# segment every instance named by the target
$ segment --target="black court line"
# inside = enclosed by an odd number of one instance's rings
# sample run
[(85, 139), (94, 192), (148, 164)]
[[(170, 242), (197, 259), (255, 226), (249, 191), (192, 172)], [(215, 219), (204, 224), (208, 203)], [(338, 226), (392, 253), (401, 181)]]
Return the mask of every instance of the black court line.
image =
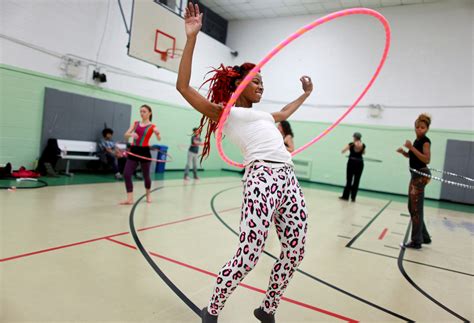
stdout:
[(351, 237), (341, 235), (337, 235), (337, 237), (348, 239), (351, 239)]
[(351, 247), (351, 246), (365, 231), (377, 218), (387, 207), (391, 204), (392, 200), (389, 200), (387, 204), (373, 217), (359, 233), (355, 236), (352, 239), (346, 246), (347, 247)]
[(401, 213), (400, 216), (406, 217), (410, 217), (410, 215), (405, 213)]
[[(469, 322), (469, 321), (435, 299), (416, 284), (407, 273), (404, 268), (403, 264), (405, 251), (405, 248), (400, 248), (400, 251), (398, 259), (398, 267), (401, 273), (410, 284), (422, 294), (434, 303), (443, 309), (457, 318), (464, 322)], [(407, 243), (409, 234), (410, 233), (411, 223), (409, 223), (407, 229), (403, 243)]]
[[(295, 270), (301, 274), (306, 276), (322, 284), (346, 295), (377, 309), (402, 320), (408, 322), (415, 322), (415, 321), (394, 312), (381, 306), (375, 304), (371, 302), (334, 285), (319, 278), (300, 269)], [(220, 217), (215, 208), (214, 202), (217, 197), (224, 192), (237, 188), (241, 188), (243, 186), (239, 185), (222, 190), (216, 193), (212, 198), (210, 202), (212, 211), (218, 220), (231, 232), (238, 237), (238, 233), (234, 230)], [(278, 258), (270, 253), (264, 250), (263, 253), (276, 261)]]
[(384, 245), (384, 247), (392, 249), (398, 250), (401, 248), (399, 247), (395, 247), (387, 245)]
[(392, 231), (391, 234), (400, 235), (400, 236), (404, 236), (404, 234), (403, 233), (395, 232)]
[[(159, 276), (178, 297), (194, 312), (201, 318), (201, 310), (169, 279), (154, 261), (150, 256), (144, 247), (139, 238), (135, 228), (134, 220), (135, 210), (138, 204), (146, 195), (142, 195), (134, 204), (132, 208), (130, 213), (129, 220), (130, 231), (137, 247), (144, 257), (149, 264)], [(152, 193), (165, 187), (159, 187), (152, 190)]]
[(363, 225), (355, 224), (351, 224), (352, 226), (359, 227), (363, 227)]
[[(48, 185), (48, 183), (43, 180), (39, 179), (26, 180), (28, 179), (19, 180), (15, 178), (2, 178), (2, 180), (12, 182), (12, 181), (16, 181), (16, 185), (10, 186), (0, 186), (0, 189), (10, 190), (23, 189), (37, 189), (45, 187), (49, 186)], [(39, 183), (39, 185), (33, 186), (21, 186), (23, 181), (29, 183)]]
[[(448, 268), (438, 266), (424, 263), (411, 260), (407, 259), (404, 259), (404, 262), (408, 262), (419, 265), (426, 266), (432, 268), (450, 272), (463, 275), (474, 277), (474, 274), (469, 273), (456, 270)], [(359, 248), (355, 247), (350, 247), (350, 249), (368, 253), (385, 257), (394, 259), (398, 259), (398, 257), (389, 255), (386, 254), (373, 251)], [(398, 250), (400, 248), (397, 248), (391, 247)], [(391, 246), (385, 246), (389, 248)]]

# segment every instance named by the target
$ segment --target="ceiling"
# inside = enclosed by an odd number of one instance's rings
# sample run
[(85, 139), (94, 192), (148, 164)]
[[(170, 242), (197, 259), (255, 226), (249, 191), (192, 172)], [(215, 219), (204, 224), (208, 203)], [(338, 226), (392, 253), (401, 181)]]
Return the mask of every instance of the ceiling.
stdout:
[(365, 7), (374, 9), (378, 8), (438, 2), (442, 0), (200, 0), (198, 1), (224, 18), (228, 20), (262, 19), (289, 16), (316, 14), (325, 14), (348, 8), (357, 7)]

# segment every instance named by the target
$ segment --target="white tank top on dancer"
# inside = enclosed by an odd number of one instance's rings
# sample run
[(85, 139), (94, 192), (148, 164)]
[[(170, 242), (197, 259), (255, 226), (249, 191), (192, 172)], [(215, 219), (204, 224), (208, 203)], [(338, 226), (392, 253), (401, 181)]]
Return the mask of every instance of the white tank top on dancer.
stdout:
[(223, 134), (230, 139), (233, 143), (239, 147), (244, 157), (243, 165), (247, 166), (254, 161), (260, 160), (264, 160), (285, 163), (292, 165), (291, 155), (287, 150), (280, 132), (277, 128), (273, 117), (270, 113), (249, 108), (232, 107), (229, 116), (223, 129)]

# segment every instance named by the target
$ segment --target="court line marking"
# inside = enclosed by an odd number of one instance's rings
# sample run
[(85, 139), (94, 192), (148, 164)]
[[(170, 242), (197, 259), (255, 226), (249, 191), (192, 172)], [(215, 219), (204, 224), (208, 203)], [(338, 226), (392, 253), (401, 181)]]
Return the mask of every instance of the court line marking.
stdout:
[[(463, 275), (474, 277), (474, 274), (469, 273), (456, 270), (448, 268), (438, 266), (420, 262), (415, 261), (407, 259), (404, 259), (405, 262), (409, 262), (415, 264), (425, 266), (432, 268), (450, 272)], [(350, 249), (368, 253), (376, 255), (394, 259), (398, 259), (398, 257), (389, 255), (386, 254), (373, 251), (359, 248), (355, 247), (350, 247)], [(389, 248), (391, 247), (389, 246), (384, 245)], [(399, 248), (395, 249), (399, 250), (400, 246)]]
[[(147, 262), (161, 279), (174, 293), (178, 298), (186, 304), (189, 308), (193, 312), (199, 317), (201, 317), (201, 309), (183, 292), (173, 283), (152, 258), (143, 245), (141, 241), (135, 228), (135, 211), (140, 201), (146, 196), (143, 195), (134, 203), (129, 215), (129, 226), (132, 237), (136, 245), (138, 250)], [(153, 190), (150, 192), (154, 192), (160, 189), (164, 189), (161, 187)]]
[[(127, 234), (131, 233), (128, 231), (124, 232), (91, 239), (59, 246), (43, 249), (36, 251), (21, 254), (0, 259), (0, 263), (16, 259), (35, 255), (52, 251), (89, 243), (102, 240), (108, 237), (113, 237)], [(209, 183), (190, 184), (170, 185), (165, 187), (187, 187), (207, 185), (214, 184), (226, 184), (229, 182), (207, 182)], [(211, 216), (214, 213), (208, 213), (197, 217)], [(151, 228), (151, 227), (143, 228), (137, 231), (143, 231)], [(163, 226), (163, 224), (152, 227), (158, 227)], [(97, 183), (100, 184), (111, 184), (109, 183)], [(241, 207), (237, 207), (232, 209), (237, 209)], [(174, 223), (180, 223), (179, 221)], [(49, 186), (52, 187), (57, 187), (55, 186)], [(80, 183), (76, 185), (81, 185)], [(226, 212), (230, 210), (225, 210)]]
[(341, 235), (337, 235), (337, 237), (348, 239), (351, 239), (352, 237), (345, 236)]
[[(16, 259), (35, 255), (49, 252), (53, 251), (67, 248), (98, 241), (119, 236), (130, 234), (128, 230), (127, 232), (123, 232), (91, 239), (86, 240), (78, 242), (53, 247), (31, 252), (21, 254), (0, 259), (0, 262), (4, 262)], [(181, 223), (198, 219), (210, 216), (214, 214), (211, 212), (204, 214), (200, 215), (186, 218), (179, 220), (142, 228), (137, 230), (139, 232), (157, 228), (171, 225)], [(226, 212), (238, 209), (240, 209), (240, 206), (238, 207), (231, 208), (220, 211), (221, 212)]]
[[(405, 251), (405, 248), (400, 248), (400, 251), (397, 262), (399, 270), (406, 280), (417, 290), (423, 295), (437, 305), (452, 315), (464, 322), (469, 322), (469, 321), (446, 306), (434, 298), (416, 284), (407, 273), (404, 268), (403, 264)], [(403, 243), (407, 243), (409, 235), (411, 226), (411, 223), (409, 223), (406, 232)]]
[(383, 240), (388, 231), (388, 228), (384, 228), (380, 235), (379, 234), (378, 240)]
[(400, 236), (404, 236), (404, 234), (403, 233), (395, 232), (392, 231), (391, 234), (400, 235)]
[[(384, 210), (388, 205), (391, 201), (381, 209), (363, 229), (345, 246), (351, 249), (360, 251), (390, 258), (394, 259), (398, 259), (398, 257), (393, 256), (382, 253), (364, 249), (350, 246), (350, 243), (355, 241), (370, 225)], [(470, 276), (474, 276), (474, 274), (444, 267), (442, 267), (425, 263), (415, 261), (406, 259), (404, 261), (416, 264), (433, 268), (454, 273), (464, 275)], [(407, 214), (402, 213), (399, 215), (408, 217), (410, 216)], [(406, 225), (406, 223), (396, 223), (402, 225)]]
[[(400, 319), (407, 322), (416, 322), (413, 320), (405, 317), (383, 307), (373, 303), (358, 296), (342, 289), (313, 275), (306, 272), (298, 268), (296, 271), (301, 274), (324, 285), (355, 299), (359, 301), (377, 309)], [(215, 209), (214, 204), (215, 199), (224, 192), (237, 188), (242, 186), (235, 186), (220, 191), (215, 194), (212, 198), (210, 202), (212, 211), (218, 220), (231, 232), (238, 237), (238, 233), (231, 228), (219, 215)], [(278, 258), (264, 250), (263, 253), (264, 254), (275, 260)]]
[[(354, 323), (359, 321), (344, 316), (327, 310), (323, 309), (289, 298), (283, 296), (281, 299), (284, 301), (306, 308), (320, 313), (340, 319), (349, 322)], [(151, 255), (158, 258), (175, 264), (184, 267), (201, 273), (213, 277), (218, 277), (218, 275), (209, 271), (200, 268), (177, 260), (160, 254), (155, 252), (147, 251)], [(238, 284), (244, 288), (263, 294), (267, 292), (262, 289), (243, 283)], [(128, 248), (136, 250), (137, 249), (135, 246), (110, 238), (105, 239)]]
[(389, 200), (382, 209), (378, 211), (378, 213), (374, 216), (372, 218), (361, 231), (354, 236), (348, 243), (346, 246), (347, 247), (351, 247), (351, 246), (366, 230), (383, 212), (392, 202), (392, 200)]

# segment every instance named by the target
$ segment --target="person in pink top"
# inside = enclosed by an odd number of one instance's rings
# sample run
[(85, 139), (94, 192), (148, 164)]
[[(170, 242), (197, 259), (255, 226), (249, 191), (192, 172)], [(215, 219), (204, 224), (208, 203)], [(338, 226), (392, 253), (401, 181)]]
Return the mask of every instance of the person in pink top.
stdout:
[(160, 133), (155, 125), (151, 123), (152, 117), (152, 109), (147, 105), (142, 105), (140, 108), (141, 122), (135, 121), (130, 127), (124, 135), (126, 139), (133, 138), (130, 150), (131, 154), (127, 155), (127, 160), (124, 171), (125, 184), (127, 195), (127, 199), (119, 204), (125, 205), (129, 205), (133, 204), (133, 188), (132, 175), (140, 162), (143, 175), (146, 191), (146, 199), (147, 203), (151, 203), (150, 188), (151, 188), (150, 165), (150, 161), (145, 158), (151, 158), (149, 142), (150, 139), (154, 134), (158, 140), (161, 140)]

